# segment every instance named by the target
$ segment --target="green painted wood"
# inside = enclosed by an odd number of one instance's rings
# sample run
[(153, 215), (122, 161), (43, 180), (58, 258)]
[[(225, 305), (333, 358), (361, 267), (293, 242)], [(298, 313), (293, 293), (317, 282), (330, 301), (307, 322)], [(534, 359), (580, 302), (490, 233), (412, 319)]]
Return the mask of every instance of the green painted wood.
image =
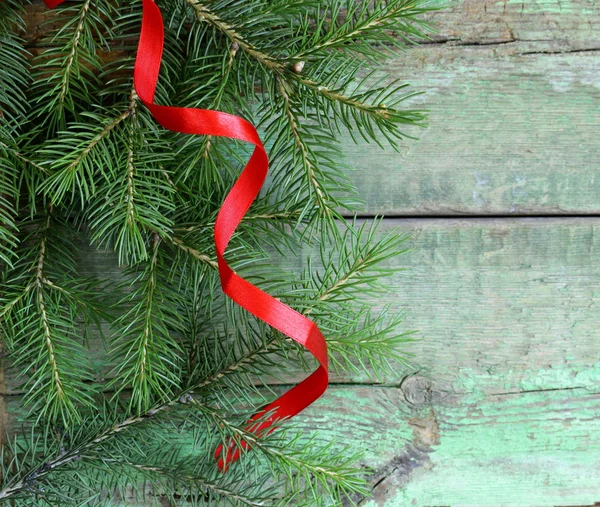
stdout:
[(361, 507), (481, 507), (485, 506), (536, 507), (593, 505), (600, 500), (600, 396), (597, 392), (581, 389), (529, 392), (503, 396), (450, 395), (432, 390), (421, 379), (419, 387), (331, 389), (326, 398), (306, 414), (307, 427), (319, 430), (324, 438), (335, 438), (352, 443), (365, 452), (365, 463), (378, 469), (370, 481), (373, 486), (372, 497), (358, 502)]
[(407, 269), (394, 280), (395, 293), (380, 303), (394, 301), (408, 309), (406, 326), (420, 329), (422, 340), (412, 347), (418, 372), (411, 376), (402, 371), (387, 380), (389, 387), (347, 385), (333, 387), (322, 401), (306, 414), (306, 424), (334, 438), (351, 441), (366, 452), (365, 463), (375, 468), (373, 499), (360, 504), (366, 507), (435, 506), (561, 506), (592, 505), (600, 500), (600, 426), (600, 385), (597, 328), (600, 313), (598, 283), (600, 268), (593, 260), (598, 255), (598, 220), (593, 218), (521, 219), (416, 219), (385, 222), (412, 234), (414, 250), (393, 264)]
[(392, 151), (381, 153), (378, 147), (353, 146), (349, 140), (345, 142), (349, 164), (357, 170), (353, 178), (367, 204), (367, 212), (403, 215), (520, 214), (585, 214), (598, 212), (600, 184), (595, 173), (600, 164), (600, 149), (597, 140), (600, 133), (600, 80), (597, 71), (600, 53), (600, 3), (592, 0), (565, 1), (561, 0), (454, 0), (443, 10), (428, 16), (438, 29), (432, 44), (412, 49), (389, 62), (386, 71), (409, 82), (414, 90), (422, 90), (426, 93), (406, 104), (430, 110), (430, 129), (423, 131), (409, 131), (420, 141), (404, 143), (400, 156)]
[(531, 54), (529, 43), (460, 47), (432, 45), (414, 49), (388, 63), (387, 70), (411, 83), (415, 90), (424, 90), (425, 94), (406, 102), (412, 106), (430, 110), (429, 129), (409, 132), (420, 137), (417, 141), (404, 142), (399, 154), (391, 150), (383, 152), (376, 146), (344, 142), (348, 163), (355, 169), (352, 178), (366, 204), (366, 213), (394, 215), (529, 214), (591, 214), (599, 211), (600, 180), (596, 176), (600, 161), (600, 81), (598, 73), (600, 51), (554, 54)]
[[(324, 437), (350, 441), (367, 453), (364, 463), (376, 469), (373, 479), (375, 500), (369, 506), (513, 505), (518, 506), (585, 505), (600, 500), (599, 397), (600, 364), (598, 357), (597, 323), (600, 316), (600, 266), (590, 260), (600, 256), (599, 218), (529, 218), (525, 219), (426, 219), (386, 220), (382, 232), (394, 227), (412, 235), (412, 251), (394, 260), (392, 265), (400, 269), (390, 282), (394, 292), (374, 305), (392, 303), (407, 310), (406, 329), (420, 329), (420, 341), (412, 345), (414, 370), (401, 369), (385, 380), (387, 386), (373, 385), (366, 375), (337, 375), (327, 395), (302, 417), (308, 428), (319, 429)], [(114, 265), (98, 254), (89, 258), (91, 271), (115, 273)], [(294, 269), (305, 262), (306, 251), (299, 259), (281, 265)], [(11, 396), (8, 405), (18, 412), (18, 397)], [(298, 373), (287, 377), (289, 381), (300, 378)]]
[[(454, 392), (477, 392), (488, 394), (559, 388), (594, 388), (600, 380), (600, 364), (598, 356), (598, 323), (600, 319), (600, 266), (592, 260), (600, 255), (600, 220), (593, 218), (534, 218), (484, 219), (420, 219), (388, 220), (383, 223), (382, 232), (393, 228), (410, 235), (410, 252), (394, 259), (390, 265), (400, 270), (389, 282), (391, 292), (378, 300), (375, 305), (393, 304), (399, 311), (406, 309), (405, 330), (417, 329), (419, 341), (406, 348), (416, 356), (412, 362), (445, 389)], [(406, 373), (385, 379), (390, 383), (397, 383)], [(353, 376), (346, 381), (356, 382), (364, 379)]]
[(437, 0), (437, 4), (445, 7), (441, 10), (425, 17), (437, 26), (436, 34), (432, 37), (435, 42), (450, 42), (456, 44), (491, 44), (521, 41), (540, 44), (545, 43), (548, 48), (561, 49), (570, 51), (600, 46), (600, 4), (595, 0)]

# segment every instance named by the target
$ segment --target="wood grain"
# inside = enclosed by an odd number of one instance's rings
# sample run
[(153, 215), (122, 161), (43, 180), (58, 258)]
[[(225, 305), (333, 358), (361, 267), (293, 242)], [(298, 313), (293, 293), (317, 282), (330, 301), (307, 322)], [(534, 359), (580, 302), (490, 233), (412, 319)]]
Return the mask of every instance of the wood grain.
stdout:
[(600, 4), (592, 0), (525, 0), (521, 1), (473, 0), (449, 1), (447, 7), (429, 16), (438, 31), (432, 38), (433, 44), (411, 49), (402, 56), (391, 60), (386, 69), (392, 75), (411, 83), (413, 89), (426, 92), (409, 104), (430, 110), (430, 128), (422, 132), (409, 132), (420, 137), (419, 141), (405, 143), (399, 155), (391, 151), (383, 155), (376, 147), (353, 146), (346, 141), (349, 164), (356, 169), (354, 180), (367, 204), (367, 212), (397, 215), (470, 215), (593, 214), (598, 212), (600, 188), (595, 173), (600, 164), (600, 150), (597, 141), (600, 131), (600, 83), (598, 69), (600, 54)]
[(539, 49), (545, 44), (548, 49), (568, 51), (587, 50), (600, 47), (600, 5), (594, 0), (440, 0), (436, 3), (443, 8), (426, 16), (425, 19), (435, 26), (436, 32), (432, 37), (433, 41), (440, 43), (448, 42), (461, 45), (475, 45), (508, 44), (518, 41), (538, 44)]
[(517, 506), (538, 507), (592, 505), (600, 499), (600, 394), (583, 389), (529, 392), (503, 396), (448, 395), (434, 392), (436, 403), (416, 405), (408, 402), (404, 390), (392, 388), (363, 388), (331, 389), (326, 398), (305, 414), (307, 427), (318, 430), (325, 440), (334, 438), (351, 443), (365, 452), (365, 463), (378, 469), (372, 477), (373, 497), (358, 503), (363, 507), (432, 507)]
[(429, 46), (414, 49), (389, 63), (385, 70), (410, 82), (416, 90), (424, 90), (425, 94), (411, 100), (411, 106), (430, 109), (429, 128), (420, 132), (409, 132), (419, 136), (419, 140), (405, 142), (399, 153), (369, 145), (354, 146), (348, 139), (344, 144), (348, 162), (355, 170), (352, 178), (366, 204), (367, 213), (401, 216), (422, 215), (468, 215), (593, 214), (599, 211), (600, 180), (595, 176), (600, 164), (600, 82), (598, 71), (600, 51), (550, 54), (529, 53), (529, 46), (518, 42), (504, 45), (463, 47)]

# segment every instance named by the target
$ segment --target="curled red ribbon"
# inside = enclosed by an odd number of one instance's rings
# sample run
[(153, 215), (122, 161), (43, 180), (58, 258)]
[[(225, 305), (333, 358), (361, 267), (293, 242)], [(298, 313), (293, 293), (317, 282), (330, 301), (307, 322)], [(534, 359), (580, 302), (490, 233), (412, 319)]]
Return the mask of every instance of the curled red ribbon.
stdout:
[[(141, 31), (134, 70), (134, 86), (138, 96), (154, 117), (164, 128), (181, 133), (227, 137), (248, 142), (255, 146), (253, 153), (240, 176), (225, 199), (216, 219), (214, 234), (219, 273), (223, 290), (226, 295), (255, 316), (299, 343), (315, 356), (320, 366), (307, 378), (259, 411), (248, 421), (246, 429), (258, 435), (274, 431), (276, 422), (294, 416), (311, 404), (323, 394), (328, 384), (328, 358), (326, 341), (314, 322), (255, 286), (235, 273), (227, 263), (224, 256), (228, 244), (234, 232), (262, 187), (268, 171), (268, 158), (264, 147), (254, 126), (242, 118), (218, 111), (164, 106), (153, 103), (161, 63), (164, 40), (164, 27), (160, 10), (153, 0), (143, 0), (143, 11)], [(215, 453), (219, 468), (224, 471), (240, 456), (240, 447), (247, 449), (248, 445), (242, 441), (239, 447), (231, 443), (224, 456), (222, 444)], [(44, 0), (48, 6), (53, 7), (65, 0)]]

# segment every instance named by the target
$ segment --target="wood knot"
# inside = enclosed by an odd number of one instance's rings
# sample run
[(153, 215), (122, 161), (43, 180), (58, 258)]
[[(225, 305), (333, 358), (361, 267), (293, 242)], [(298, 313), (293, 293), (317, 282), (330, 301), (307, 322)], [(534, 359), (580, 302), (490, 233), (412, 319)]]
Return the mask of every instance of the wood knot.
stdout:
[(404, 378), (401, 382), (399, 386), (407, 403), (414, 408), (420, 408), (429, 407), (439, 399), (439, 393), (436, 393), (432, 388), (432, 381), (422, 376), (415, 375), (411, 375)]

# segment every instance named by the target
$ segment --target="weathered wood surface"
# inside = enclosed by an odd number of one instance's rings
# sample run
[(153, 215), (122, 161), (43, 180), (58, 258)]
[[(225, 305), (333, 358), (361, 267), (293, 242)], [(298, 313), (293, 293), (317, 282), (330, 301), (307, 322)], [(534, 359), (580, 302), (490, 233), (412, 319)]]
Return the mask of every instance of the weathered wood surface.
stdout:
[[(388, 63), (387, 70), (426, 93), (406, 104), (430, 110), (430, 129), (409, 131), (420, 140), (403, 143), (400, 155), (390, 150), (383, 154), (377, 146), (354, 145), (349, 139), (345, 142), (348, 164), (356, 170), (353, 176), (367, 205), (366, 212), (400, 215), (527, 214), (593, 214), (599, 212), (600, 179), (594, 176), (600, 164), (600, 82), (598, 67), (600, 48), (600, 3), (595, 0), (448, 0), (446, 9), (427, 16), (437, 29), (430, 44), (411, 49)], [(52, 15), (39, 4), (31, 6), (29, 38), (33, 47), (38, 42), (41, 23)]]
[(594, 173), (600, 165), (600, 76), (598, 70), (600, 54), (600, 3), (593, 0), (527, 0), (520, 1), (456, 0), (449, 3), (451, 7), (429, 16), (439, 29), (431, 44), (412, 49), (389, 63), (387, 70), (426, 93), (409, 103), (430, 110), (430, 129), (416, 133), (421, 139), (406, 144), (398, 155), (391, 151), (382, 155), (376, 147), (354, 147), (348, 142), (348, 160), (357, 171), (354, 177), (370, 212), (403, 215), (517, 214), (592, 214), (598, 212), (600, 184)]
[[(373, 499), (362, 502), (363, 507), (491, 506), (534, 507), (593, 505), (600, 500), (600, 366), (598, 334), (600, 286), (600, 218), (510, 218), (506, 219), (427, 219), (387, 220), (385, 227), (397, 226), (412, 234), (412, 251), (393, 262), (407, 269), (392, 280), (397, 292), (378, 304), (391, 302), (407, 310), (406, 329), (420, 329), (418, 342), (410, 346), (415, 370), (402, 369), (376, 386), (365, 375), (335, 376), (328, 394), (302, 417), (307, 427), (319, 429), (324, 438), (335, 437), (350, 441), (366, 452), (365, 463), (375, 468)], [(411, 103), (431, 110), (429, 130), (417, 132), (421, 139), (405, 144), (400, 155), (347, 144), (348, 159), (357, 170), (353, 176), (370, 212), (400, 215), (531, 215), (598, 214), (600, 209), (600, 180), (595, 174), (600, 167), (600, 4), (597, 0), (452, 0), (447, 8), (430, 16), (438, 29), (430, 44), (413, 49), (389, 64), (389, 70), (426, 92)], [(4, 403), (18, 407), (14, 380), (7, 373)], [(35, 7), (30, 22), (36, 25), (48, 15)], [(109, 273), (115, 268), (98, 262), (95, 268)]]
[(366, 202), (367, 212), (401, 215), (519, 214), (598, 214), (600, 182), (595, 173), (600, 164), (600, 83), (598, 75), (599, 52), (553, 54), (523, 54), (526, 47), (516, 43), (496, 46), (457, 47), (433, 45), (412, 50), (403, 57), (390, 62), (388, 70), (395, 69), (418, 89), (426, 90), (425, 94), (411, 101), (412, 105), (430, 109), (430, 128), (417, 133), (420, 139), (403, 145), (400, 155), (389, 150), (381, 154), (375, 146), (352, 146), (348, 141), (346, 151), (355, 171), (352, 177)]
[(516, 506), (523, 507), (593, 505), (600, 497), (598, 478), (600, 463), (600, 395), (584, 389), (544, 391), (498, 396), (452, 395), (432, 387), (421, 378), (416, 378), (412, 387), (409, 378), (401, 388), (333, 388), (322, 402), (306, 414), (308, 426), (328, 435), (353, 442), (367, 452), (367, 463), (378, 470), (373, 479), (373, 497), (358, 504), (366, 507)]
[[(365, 463), (375, 468), (373, 505), (497, 505), (542, 506), (591, 504), (600, 499), (600, 424), (600, 397), (597, 323), (600, 319), (600, 264), (589, 261), (600, 256), (600, 218), (566, 218), (520, 219), (418, 219), (385, 221), (384, 229), (395, 227), (411, 235), (411, 252), (395, 259), (392, 265), (403, 269), (390, 282), (395, 291), (375, 304), (391, 303), (408, 310), (405, 329), (420, 329), (419, 340), (406, 349), (414, 355), (414, 370), (400, 369), (377, 386), (365, 375), (335, 376), (329, 393), (305, 415), (306, 426), (319, 429), (324, 438), (334, 437), (353, 443), (366, 452)], [(98, 254), (93, 269), (102, 273), (117, 272), (111, 260)]]
[(397, 302), (408, 309), (407, 327), (421, 329), (421, 341), (410, 347), (419, 370), (412, 376), (403, 370), (384, 387), (339, 386), (306, 415), (307, 424), (333, 436), (354, 442), (368, 453), (365, 462), (379, 470), (373, 479), (374, 498), (364, 506), (548, 506), (591, 505), (600, 500), (600, 395), (597, 323), (600, 316), (599, 292), (600, 264), (593, 262), (598, 253), (598, 218), (549, 218), (539, 219), (399, 220), (397, 224), (412, 235), (413, 252), (397, 259), (398, 266), (408, 268), (397, 277)]

